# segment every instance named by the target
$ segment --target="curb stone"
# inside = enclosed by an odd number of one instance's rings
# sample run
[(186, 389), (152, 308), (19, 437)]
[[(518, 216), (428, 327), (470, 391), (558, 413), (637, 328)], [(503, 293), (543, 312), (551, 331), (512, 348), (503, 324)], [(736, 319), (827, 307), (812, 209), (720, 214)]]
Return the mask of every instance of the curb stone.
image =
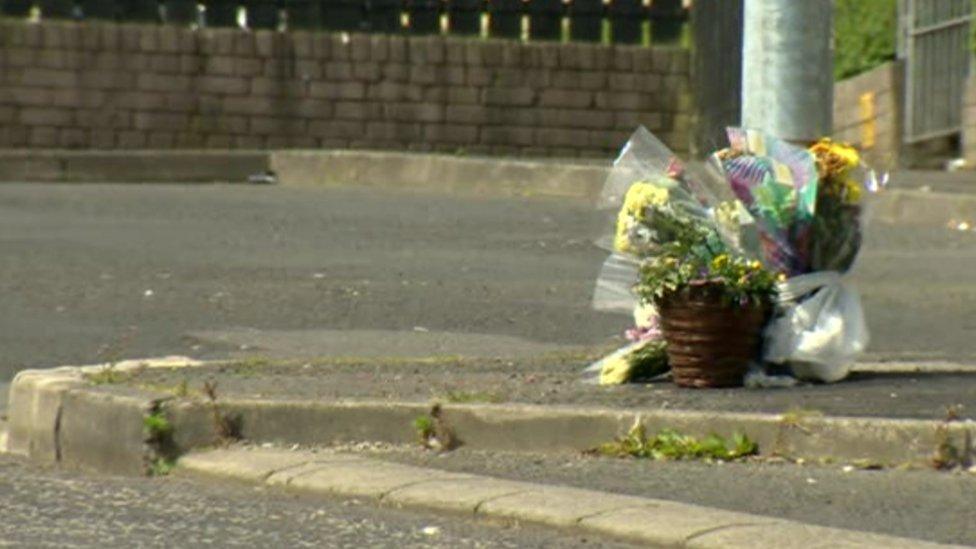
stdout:
[[(660, 547), (728, 548), (778, 547), (783, 549), (818, 546), (898, 549), (950, 547), (913, 539), (809, 525), (797, 522), (655, 499), (634, 497), (573, 488), (497, 479), (491, 477), (447, 472), (325, 452), (292, 452), (239, 449), (222, 449), (186, 455), (178, 463), (179, 472), (272, 485), (313, 494), (369, 498), (383, 504), (456, 512), (483, 518), (530, 522), (548, 526), (571, 528)], [(272, 479), (300, 467), (304, 471), (283, 482)]]
[[(443, 404), (442, 416), (462, 443), (472, 449), (546, 452), (559, 451), (577, 452), (594, 447), (626, 432), (638, 420), (651, 432), (669, 428), (697, 436), (742, 432), (759, 444), (760, 452), (810, 460), (867, 461), (884, 465), (927, 464), (936, 448), (947, 442), (961, 449), (976, 436), (976, 421), (949, 422), (900, 419), (765, 414), (663, 409), (614, 409), (518, 404)], [(93, 386), (84, 375), (103, 371), (104, 365), (20, 371), (10, 387), (8, 450), (44, 462), (139, 475), (153, 458), (153, 449), (144, 443), (143, 417), (162, 403), (173, 430), (172, 441), (179, 454), (215, 443), (213, 408), (202, 400), (114, 385)], [(360, 441), (412, 443), (416, 436), (410, 425), (414, 419), (429, 412), (429, 404), (414, 402), (358, 401), (327, 402), (226, 397), (220, 400), (221, 411), (238, 419), (244, 440), (282, 444), (319, 445)], [(180, 357), (126, 362), (113, 366), (119, 372), (150, 367), (180, 367), (202, 363)]]
[[(594, 202), (602, 190), (609, 168), (609, 161), (587, 163), (578, 159), (556, 160), (458, 156), (390, 151), (329, 150), (225, 151), (126, 151), (13, 150), (0, 152), (0, 182), (17, 181), (97, 183), (152, 183), (248, 182), (251, 175), (274, 172), (277, 183), (287, 186), (357, 187), (406, 189), (501, 197), (548, 197)], [(945, 227), (950, 220), (976, 222), (976, 196), (970, 193), (891, 188), (871, 202), (871, 217), (891, 223)]]

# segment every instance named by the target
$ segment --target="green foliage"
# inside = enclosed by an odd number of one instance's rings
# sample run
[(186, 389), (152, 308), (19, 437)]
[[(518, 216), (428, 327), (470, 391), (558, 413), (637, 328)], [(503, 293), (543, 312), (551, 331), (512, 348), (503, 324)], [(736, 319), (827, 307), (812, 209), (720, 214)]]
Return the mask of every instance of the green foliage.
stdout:
[(413, 422), (413, 426), (416, 433), (421, 442), (425, 444), (428, 440), (434, 436), (435, 432), (435, 425), (432, 417), (424, 415), (416, 418)]
[(730, 304), (746, 305), (750, 303), (759, 304), (770, 302), (776, 291), (776, 275), (763, 267), (760, 262), (732, 256), (723, 253), (709, 259), (708, 254), (696, 253), (692, 247), (691, 253), (676, 247), (642, 263), (640, 270), (640, 280), (636, 290), (645, 303), (657, 303), (668, 294), (680, 291), (696, 283), (710, 283), (721, 289), (723, 298)]
[(638, 422), (626, 436), (596, 448), (593, 453), (604, 456), (646, 458), (658, 460), (680, 460), (699, 459), (721, 461), (730, 461), (756, 454), (759, 446), (744, 434), (738, 433), (733, 434), (731, 441), (714, 434), (700, 439), (668, 429), (663, 430), (653, 437), (649, 438), (643, 425)]
[(850, 77), (866, 71), (895, 58), (898, 23), (897, 12), (897, 0), (835, 0), (834, 29), (834, 77), (838, 80)]
[(156, 410), (143, 418), (143, 425), (147, 438), (151, 441), (159, 442), (167, 439), (172, 435), (173, 429), (172, 425), (161, 410)]
[(175, 460), (169, 458), (159, 457), (151, 462), (147, 471), (149, 476), (157, 477), (158, 476), (165, 476), (171, 473), (175, 466), (176, 465)]

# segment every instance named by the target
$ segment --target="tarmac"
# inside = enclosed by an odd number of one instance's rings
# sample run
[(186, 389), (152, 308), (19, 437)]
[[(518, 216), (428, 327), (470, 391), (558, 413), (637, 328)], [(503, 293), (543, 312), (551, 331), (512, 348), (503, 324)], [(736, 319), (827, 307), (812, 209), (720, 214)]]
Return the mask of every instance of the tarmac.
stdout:
[[(238, 353), (238, 358), (213, 362), (174, 357), (20, 372), (10, 385), (6, 432), (0, 435), (0, 449), (66, 467), (139, 475), (177, 459), (177, 474), (203, 475), (321, 495), (369, 498), (382, 505), (413, 507), (497, 520), (530, 522), (657, 546), (698, 547), (927, 547), (924, 531), (903, 537), (811, 524), (792, 519), (571, 486), (537, 483), (393, 462), (341, 449), (350, 443), (416, 444), (415, 420), (421, 416), (440, 421), (464, 451), (577, 454), (618, 437), (639, 421), (652, 432), (670, 428), (693, 435), (744, 433), (759, 444), (759, 458), (888, 469), (929, 467), (940, 459), (968, 479), (973, 466), (976, 404), (971, 388), (976, 372), (970, 363), (939, 359), (881, 360), (859, 364), (847, 382), (772, 390), (681, 390), (665, 379), (643, 384), (608, 388), (581, 382), (581, 369), (612, 346), (545, 345), (512, 336), (504, 343), (420, 327), (411, 334), (375, 331), (353, 337), (340, 330), (246, 334), (246, 342), (260, 341), (267, 354)], [(450, 161), (458, 178), (477, 171), (477, 160), (390, 155), (382, 173), (362, 167), (379, 165), (375, 156), (351, 153), (340, 160), (319, 157), (291, 162), (297, 173), (272, 169), (283, 185), (315, 184), (301, 179), (330, 165), (338, 181), (376, 181), (385, 173), (402, 173), (407, 183)], [(926, 225), (970, 218), (976, 213), (976, 200), (951, 180), (941, 185), (894, 189), (875, 214), (891, 222)], [(571, 191), (524, 182), (500, 191), (471, 180), (465, 190), (587, 199), (599, 185), (575, 185)], [(240, 348), (240, 334), (228, 331), (195, 334), (202, 339)], [(172, 428), (165, 441), (147, 430), (146, 417), (162, 415)], [(54, 181), (80, 180), (66, 172), (72, 164), (57, 160)], [(229, 435), (247, 442), (214, 451)], [(381, 352), (365, 342), (388, 339), (392, 346)], [(583, 165), (577, 171), (590, 181), (597, 167)], [(525, 164), (513, 161), (507, 169), (517, 175)], [(458, 183), (446, 178), (443, 187), (457, 190)], [(329, 357), (315, 346), (328, 341)], [(955, 542), (976, 543), (976, 536)]]

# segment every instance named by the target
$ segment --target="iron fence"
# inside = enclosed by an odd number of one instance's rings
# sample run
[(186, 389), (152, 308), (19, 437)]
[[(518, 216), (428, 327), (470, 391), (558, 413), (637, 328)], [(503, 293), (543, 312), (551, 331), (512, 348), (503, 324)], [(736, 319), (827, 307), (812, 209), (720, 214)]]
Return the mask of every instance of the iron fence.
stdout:
[(0, 15), (17, 18), (94, 20), (216, 27), (246, 27), (256, 29), (291, 29), (386, 33), (466, 35), (529, 40), (556, 40), (631, 44), (670, 43), (678, 41), (684, 33), (688, 15), (682, 0), (202, 0), (0, 0)]

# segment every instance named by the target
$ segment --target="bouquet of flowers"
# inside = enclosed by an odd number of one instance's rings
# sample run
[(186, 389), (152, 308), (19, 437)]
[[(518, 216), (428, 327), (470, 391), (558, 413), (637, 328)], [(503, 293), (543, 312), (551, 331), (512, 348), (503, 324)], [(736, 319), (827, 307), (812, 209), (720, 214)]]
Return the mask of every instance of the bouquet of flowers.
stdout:
[(761, 242), (760, 257), (766, 264), (790, 276), (780, 287), (780, 313), (772, 323), (766, 337), (764, 357), (767, 362), (788, 364), (797, 377), (834, 382), (845, 377), (853, 360), (867, 345), (868, 335), (857, 293), (840, 278), (852, 267), (862, 243), (863, 198), (881, 188), (873, 172), (861, 165), (859, 156), (853, 147), (823, 138), (805, 149), (756, 131), (731, 128), (728, 132), (731, 146), (713, 154), (712, 161), (725, 176), (733, 192), (756, 222)]
[[(722, 308), (767, 310), (775, 292), (775, 276), (758, 260), (749, 258), (742, 251), (737, 238), (741, 224), (737, 216), (738, 206), (732, 201), (720, 201), (717, 194), (698, 178), (688, 176), (685, 167), (645, 130), (638, 130), (613, 170), (618, 174), (637, 178), (626, 185), (616, 218), (612, 246), (613, 254), (604, 269), (605, 274), (625, 275), (640, 298), (634, 328), (627, 333), (630, 344), (592, 366), (589, 371), (600, 373), (600, 383), (612, 384), (650, 377), (665, 372), (669, 366), (668, 356), (681, 355), (678, 349), (669, 350), (665, 342), (669, 326), (665, 319), (663, 331), (657, 309), (683, 299), (714, 301)], [(738, 380), (733, 375), (722, 384), (739, 383), (753, 351), (738, 360)], [(658, 151), (659, 156), (627, 157), (640, 149)], [(605, 292), (615, 285), (605, 280), (598, 288)], [(689, 378), (688, 385), (702, 385), (708, 382)], [(683, 383), (684, 377), (675, 375), (676, 382)], [(613, 190), (612, 174), (608, 189)]]
[[(626, 333), (632, 343), (587, 369), (600, 374), (600, 383), (619, 383), (659, 374), (703, 349), (688, 350), (684, 344), (669, 349), (664, 341), (669, 323), (658, 314), (674, 309), (676, 301), (699, 316), (687, 315), (682, 330), (697, 318), (705, 318), (717, 311), (714, 301), (755, 311), (753, 323), (766, 321), (772, 300), (778, 300), (778, 310), (764, 336), (763, 361), (789, 364), (796, 376), (832, 382), (845, 376), (850, 362), (866, 346), (867, 334), (858, 296), (840, 277), (853, 263), (860, 247), (864, 196), (881, 188), (871, 172), (864, 169), (854, 148), (824, 139), (805, 149), (755, 131), (729, 128), (730, 147), (712, 154), (709, 171), (692, 172), (651, 134), (641, 127), (625, 146), (607, 180), (600, 206), (616, 210), (613, 236), (604, 242), (612, 251), (599, 277), (593, 305), (609, 311), (637, 306), (636, 327)], [(740, 337), (739, 362), (748, 358), (752, 343), (748, 337), (729, 335), (724, 338)], [(709, 334), (694, 334), (698, 342), (708, 340)], [(671, 332), (677, 335), (677, 321), (671, 323)], [(716, 353), (710, 360), (720, 362), (724, 359)]]

